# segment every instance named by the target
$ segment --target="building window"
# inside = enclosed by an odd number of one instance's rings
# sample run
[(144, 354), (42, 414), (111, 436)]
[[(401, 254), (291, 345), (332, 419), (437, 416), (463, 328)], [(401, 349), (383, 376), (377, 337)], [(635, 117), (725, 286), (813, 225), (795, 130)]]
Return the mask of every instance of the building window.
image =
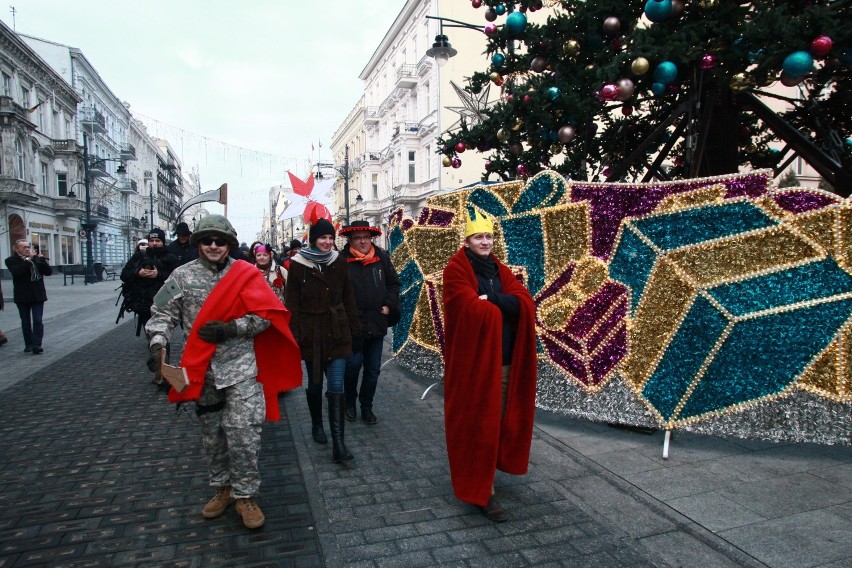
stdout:
[(41, 194), (48, 195), (49, 179), (49, 173), (48, 166), (46, 163), (40, 162), (41, 174)]
[(8, 97), (12, 97), (12, 78), (4, 72), (2, 75), (2, 81), (3, 95)]
[(57, 173), (57, 195), (61, 197), (66, 197), (68, 192), (67, 173)]
[(73, 237), (62, 235), (60, 244), (61, 246), (61, 264), (67, 265), (71, 264), (75, 264), (74, 259), (74, 241)]
[(416, 151), (408, 151), (408, 183), (416, 183)]
[(796, 174), (799, 175), (803, 175), (804, 171), (804, 163), (803, 159), (799, 157), (799, 158), (796, 159)]
[(377, 200), (378, 196), (378, 173), (371, 173), (371, 182), (372, 198)]
[(16, 156), (17, 168), (18, 179), (25, 180), (25, 162), (24, 147), (20, 140), (16, 138), (15, 143), (15, 152)]
[(31, 243), (34, 247), (38, 246), (40, 254), (49, 259), (50, 257), (50, 247), (49, 249), (50, 241), (50, 235), (42, 233), (31, 232), (30, 237)]
[(29, 108), (30, 94), (30, 90), (28, 87), (21, 85), (21, 95), (22, 101), (21, 103), (24, 108)]

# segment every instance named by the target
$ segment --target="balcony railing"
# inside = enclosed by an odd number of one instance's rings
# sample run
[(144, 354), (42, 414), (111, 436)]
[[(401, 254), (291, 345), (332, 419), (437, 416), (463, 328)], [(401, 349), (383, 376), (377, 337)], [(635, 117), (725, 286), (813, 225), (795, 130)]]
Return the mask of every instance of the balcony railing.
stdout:
[(18, 119), (30, 122), (30, 116), (26, 109), (14, 101), (11, 97), (5, 96), (0, 96), (0, 114), (7, 115), (15, 115)]
[(106, 132), (105, 121), (104, 115), (93, 107), (89, 106), (82, 106), (79, 110), (80, 121), (83, 128), (91, 133), (102, 133)]
[(138, 193), (137, 184), (136, 180), (127, 179), (119, 183), (118, 188), (121, 192), (128, 193)]
[(418, 79), (415, 65), (411, 64), (402, 65), (397, 71), (396, 76), (396, 87), (401, 88), (411, 88), (417, 85)]
[(51, 144), (56, 152), (73, 152), (82, 151), (82, 149), (78, 147), (76, 140), (66, 139), (61, 140), (52, 140)]
[(366, 123), (374, 124), (379, 121), (379, 112), (378, 107), (365, 107), (364, 112), (364, 119)]
[(85, 211), (83, 201), (73, 198), (64, 197), (54, 199), (54, 208), (57, 214), (70, 217), (73, 216), (82, 216)]
[(419, 123), (411, 122), (398, 123), (394, 128), (393, 137), (397, 136), (402, 133), (403, 134), (417, 134), (420, 129)]
[(132, 144), (128, 143), (123, 145), (121, 149), (120, 154), (121, 159), (125, 161), (136, 160), (136, 149)]
[(109, 218), (109, 210), (107, 206), (101, 205), (97, 205), (99, 206), (94, 207), (93, 213), (97, 216), (103, 218)]

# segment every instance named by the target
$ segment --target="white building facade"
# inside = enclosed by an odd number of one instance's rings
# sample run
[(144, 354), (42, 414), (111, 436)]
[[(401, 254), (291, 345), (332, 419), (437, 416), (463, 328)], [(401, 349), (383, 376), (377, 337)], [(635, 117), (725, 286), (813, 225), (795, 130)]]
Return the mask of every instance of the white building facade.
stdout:
[[(479, 180), (484, 167), (484, 157), (472, 151), (463, 154), (461, 168), (443, 168), (436, 140), (439, 134), (458, 125), (460, 114), (450, 108), (464, 106), (450, 82), (464, 88), (466, 78), (485, 66), (485, 36), (480, 30), (444, 28), (458, 54), (441, 67), (426, 53), (441, 30), (441, 22), (425, 16), (448, 18), (484, 26), (484, 9), (473, 9), (470, 3), (456, 0), (408, 0), (359, 76), (364, 82), (364, 94), (334, 135), (331, 147), (339, 174), (344, 163), (345, 147), (349, 147), (350, 176), (350, 219), (366, 220), (386, 233), (388, 213), (401, 207), (408, 216), (416, 215), (429, 197)], [(336, 189), (338, 211), (334, 219), (341, 220), (345, 217), (344, 196), (341, 178)], [(499, 96), (497, 88), (491, 90), (491, 100)], [(364, 199), (360, 205), (353, 203), (358, 194)]]

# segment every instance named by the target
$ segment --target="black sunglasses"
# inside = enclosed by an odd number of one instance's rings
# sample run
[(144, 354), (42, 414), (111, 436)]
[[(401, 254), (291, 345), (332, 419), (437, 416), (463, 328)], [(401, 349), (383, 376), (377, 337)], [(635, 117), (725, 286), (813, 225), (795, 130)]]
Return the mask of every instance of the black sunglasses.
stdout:
[(223, 247), (228, 244), (228, 239), (223, 237), (204, 237), (199, 240), (202, 245), (209, 246), (215, 242), (216, 246)]

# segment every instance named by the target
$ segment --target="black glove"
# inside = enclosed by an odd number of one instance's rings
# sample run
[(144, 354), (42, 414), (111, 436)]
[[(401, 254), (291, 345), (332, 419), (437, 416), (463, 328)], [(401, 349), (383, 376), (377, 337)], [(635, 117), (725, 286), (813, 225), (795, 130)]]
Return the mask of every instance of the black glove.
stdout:
[(352, 351), (354, 355), (361, 352), (363, 348), (363, 338), (359, 336), (352, 336)]
[(156, 343), (149, 346), (149, 351), (150, 355), (146, 364), (148, 368), (152, 373), (156, 373), (160, 371), (162, 359), (163, 345)]
[(218, 343), (237, 337), (237, 323), (233, 320), (225, 322), (214, 320), (205, 324), (198, 330), (198, 334), (201, 339), (209, 343)]

